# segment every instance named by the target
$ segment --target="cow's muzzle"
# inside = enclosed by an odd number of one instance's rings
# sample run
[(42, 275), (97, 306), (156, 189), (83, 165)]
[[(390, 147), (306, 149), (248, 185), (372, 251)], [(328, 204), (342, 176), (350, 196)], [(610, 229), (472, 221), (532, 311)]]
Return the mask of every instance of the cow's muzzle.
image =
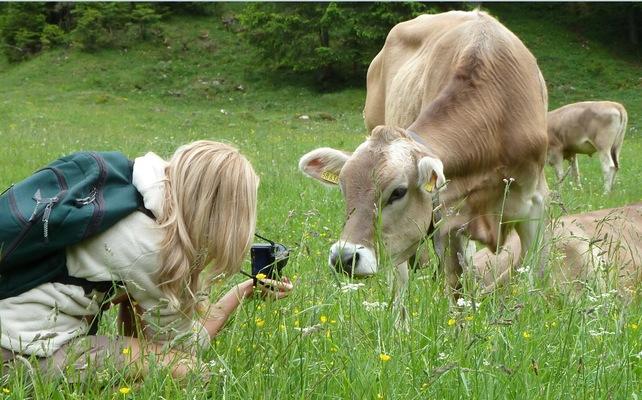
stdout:
[(332, 245), (330, 250), (329, 261), (330, 267), (341, 273), (345, 273), (350, 276), (359, 277), (364, 277), (374, 275), (377, 271), (377, 263), (375, 255), (372, 249), (359, 245), (344, 241), (339, 241)]

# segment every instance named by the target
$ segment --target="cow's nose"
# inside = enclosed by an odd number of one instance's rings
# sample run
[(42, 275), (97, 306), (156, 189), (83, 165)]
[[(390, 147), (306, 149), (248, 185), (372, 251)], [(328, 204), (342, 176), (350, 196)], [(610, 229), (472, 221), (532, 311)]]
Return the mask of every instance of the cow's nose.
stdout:
[(354, 269), (358, 263), (359, 259), (359, 252), (353, 251), (346, 249), (342, 249), (332, 253), (330, 257), (330, 262), (335, 268), (338, 272), (344, 272), (352, 275)]

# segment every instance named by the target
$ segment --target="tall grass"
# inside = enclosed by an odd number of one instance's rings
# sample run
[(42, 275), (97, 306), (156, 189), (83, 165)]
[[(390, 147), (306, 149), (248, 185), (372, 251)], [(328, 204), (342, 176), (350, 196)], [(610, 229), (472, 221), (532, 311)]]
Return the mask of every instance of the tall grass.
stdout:
[[(249, 157), (261, 177), (258, 231), (293, 248), (286, 272), (297, 284), (292, 296), (280, 302), (247, 301), (216, 340), (200, 355), (211, 379), (195, 375), (183, 383), (174, 382), (162, 369), (154, 369), (145, 382), (129, 382), (124, 371), (113, 367), (92, 374), (86, 382), (74, 383), (65, 378), (52, 379), (25, 367), (0, 383), (1, 398), (316, 398), (333, 399), (518, 398), (634, 398), (642, 394), (641, 304), (639, 298), (624, 301), (614, 294), (571, 296), (554, 287), (534, 283), (530, 274), (516, 274), (509, 285), (490, 296), (478, 297), (476, 286), (467, 280), (463, 297), (469, 305), (454, 307), (444, 291), (444, 280), (434, 263), (413, 273), (407, 292), (410, 333), (395, 329), (389, 264), (378, 275), (349, 289), (327, 269), (327, 251), (340, 232), (344, 211), (340, 193), (318, 185), (297, 171), (297, 158), (315, 147), (330, 146), (351, 151), (365, 138), (361, 114), (365, 94), (363, 88), (320, 94), (294, 82), (266, 80), (256, 60), (248, 59), (243, 43), (213, 19), (179, 19), (166, 26), (168, 43), (88, 54), (62, 50), (49, 52), (25, 64), (0, 66), (0, 84), (4, 90), (0, 105), (0, 187), (10, 185), (57, 156), (81, 149), (120, 150), (133, 157), (150, 150), (166, 156), (184, 142), (206, 138), (233, 142)], [(603, 196), (599, 162), (584, 156), (579, 161), (585, 189), (574, 190), (567, 184), (548, 183), (568, 210), (575, 212), (620, 205), (641, 200), (641, 137), (640, 66), (615, 59), (603, 48), (583, 49), (573, 35), (549, 22), (498, 7), (499, 18), (522, 38), (538, 58), (549, 88), (551, 107), (578, 100), (609, 99), (624, 102), (630, 113), (629, 127), (621, 154), (622, 166), (612, 195)], [(113, 311), (104, 320), (100, 330), (108, 335), (115, 332)], [(222, 294), (234, 281), (213, 288), (213, 297)]]

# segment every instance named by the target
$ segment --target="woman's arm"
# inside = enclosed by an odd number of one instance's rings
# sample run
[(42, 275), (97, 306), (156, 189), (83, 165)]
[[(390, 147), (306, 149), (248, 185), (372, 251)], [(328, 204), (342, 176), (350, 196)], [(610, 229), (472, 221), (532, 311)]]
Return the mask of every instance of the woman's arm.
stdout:
[[(229, 317), (236, 309), (241, 304), (242, 300), (252, 295), (254, 290), (253, 285), (253, 280), (249, 279), (235, 286), (213, 305), (205, 306), (203, 322), (202, 322), (210, 337), (210, 340), (214, 338), (226, 323)], [(264, 279), (258, 283), (264, 297), (269, 297), (275, 299), (279, 299), (287, 296), (293, 287), (286, 277), (283, 281), (277, 281), (268, 279)]]

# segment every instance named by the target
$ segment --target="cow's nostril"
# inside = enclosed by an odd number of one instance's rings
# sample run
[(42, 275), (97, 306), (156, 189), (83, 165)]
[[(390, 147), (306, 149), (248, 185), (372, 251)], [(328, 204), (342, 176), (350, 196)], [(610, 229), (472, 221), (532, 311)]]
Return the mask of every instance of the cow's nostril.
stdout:
[(342, 254), (341, 261), (341, 266), (344, 272), (348, 273), (348, 274), (352, 275), (358, 263), (359, 259), (359, 254), (357, 253), (350, 253), (346, 254)]

